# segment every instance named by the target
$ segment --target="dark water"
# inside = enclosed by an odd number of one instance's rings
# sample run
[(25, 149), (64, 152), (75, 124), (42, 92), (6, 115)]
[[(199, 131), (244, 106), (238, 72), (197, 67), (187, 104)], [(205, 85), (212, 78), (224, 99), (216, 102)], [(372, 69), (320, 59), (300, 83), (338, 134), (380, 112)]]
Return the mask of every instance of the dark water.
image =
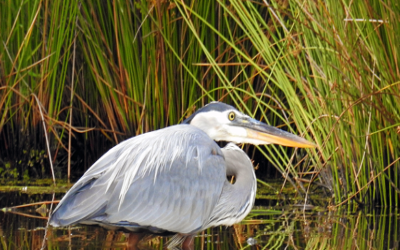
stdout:
[[(398, 209), (386, 209), (374, 208), (359, 210), (353, 210), (347, 207), (343, 207), (339, 210), (329, 211), (323, 208), (312, 207), (305, 211), (295, 206), (287, 205), (283, 207), (274, 207), (256, 206), (250, 215), (239, 225), (210, 229), (195, 237), (195, 249), (398, 249), (400, 245), (400, 218)], [(129, 234), (117, 231), (108, 231), (102, 228), (93, 226), (77, 226), (65, 229), (47, 228), (46, 209), (50, 209), (50, 205), (37, 211), (40, 206), (16, 209), (12, 212), (0, 212), (0, 249), (133, 249), (128, 247)], [(53, 194), (26, 193), (23, 189), (22, 192), (0, 192), (0, 207), (8, 207), (53, 199)], [(163, 249), (166, 241), (170, 238), (157, 236), (143, 240), (139, 249)], [(263, 204), (276, 203), (270, 201), (257, 201), (257, 204)], [(64, 194), (60, 193), (55, 195), (55, 199), (58, 199)]]

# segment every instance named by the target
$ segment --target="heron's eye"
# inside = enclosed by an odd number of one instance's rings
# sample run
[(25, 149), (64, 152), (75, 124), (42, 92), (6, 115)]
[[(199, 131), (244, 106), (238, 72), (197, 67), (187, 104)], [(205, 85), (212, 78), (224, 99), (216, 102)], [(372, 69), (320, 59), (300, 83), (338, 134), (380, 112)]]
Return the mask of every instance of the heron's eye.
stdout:
[(235, 118), (235, 113), (234, 112), (230, 112), (228, 115), (228, 119), (231, 121), (233, 121)]

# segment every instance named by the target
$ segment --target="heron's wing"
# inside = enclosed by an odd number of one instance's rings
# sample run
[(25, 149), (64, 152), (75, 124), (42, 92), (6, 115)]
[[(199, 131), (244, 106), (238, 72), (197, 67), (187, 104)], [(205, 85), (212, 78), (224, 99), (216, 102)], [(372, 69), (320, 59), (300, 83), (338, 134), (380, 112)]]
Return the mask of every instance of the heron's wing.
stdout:
[(53, 224), (65, 225), (82, 222), (88, 223), (93, 222), (117, 226), (129, 227), (129, 225), (147, 228), (155, 228), (174, 232), (189, 233), (200, 230), (208, 220), (221, 194), (226, 176), (225, 162), (220, 149), (217, 144), (213, 141), (202, 131), (189, 125), (178, 125), (135, 137), (116, 146), (106, 154), (78, 181), (61, 202), (54, 214)]

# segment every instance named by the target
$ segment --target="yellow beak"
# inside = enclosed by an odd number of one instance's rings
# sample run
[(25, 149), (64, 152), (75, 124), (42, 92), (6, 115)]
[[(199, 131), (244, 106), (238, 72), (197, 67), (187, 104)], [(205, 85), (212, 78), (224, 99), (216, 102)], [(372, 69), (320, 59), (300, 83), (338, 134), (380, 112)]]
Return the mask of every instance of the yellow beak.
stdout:
[(306, 148), (313, 148), (317, 146), (315, 144), (303, 138), (288, 132), (284, 131), (272, 126), (270, 126), (264, 123), (251, 118), (249, 119), (241, 120), (237, 121), (237, 125), (245, 128), (247, 133), (246, 139), (247, 138), (258, 143), (252, 143), (255, 144), (277, 144), (285, 146), (293, 147)]

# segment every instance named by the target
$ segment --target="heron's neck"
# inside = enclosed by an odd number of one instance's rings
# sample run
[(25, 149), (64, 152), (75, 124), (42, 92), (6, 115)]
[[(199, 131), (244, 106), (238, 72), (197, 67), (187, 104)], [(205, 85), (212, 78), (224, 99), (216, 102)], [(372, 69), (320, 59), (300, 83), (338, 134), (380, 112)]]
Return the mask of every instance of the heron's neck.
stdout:
[[(225, 184), (224, 188), (229, 189), (234, 195), (234, 197), (247, 197), (246, 201), (237, 199), (232, 199), (232, 202), (241, 203), (245, 203), (250, 199), (252, 208), (254, 202), (256, 190), (256, 179), (253, 167), (254, 166), (245, 164), (239, 166), (239, 163), (233, 162), (227, 165), (227, 176), (234, 176), (234, 183), (232, 184), (227, 180)], [(237, 206), (242, 204), (234, 204)]]
[(236, 146), (228, 144), (228, 146), (222, 149), (225, 159), (227, 175), (235, 176), (236, 181), (232, 184), (226, 179), (221, 196), (214, 211), (209, 223), (210, 226), (225, 225), (232, 225), (239, 222), (244, 219), (253, 207), (256, 193), (256, 179), (252, 163), (246, 154)]
[(232, 188), (237, 189), (237, 191), (243, 190), (243, 192), (248, 192), (253, 189), (253, 185), (254, 186), (256, 182), (256, 178), (253, 170), (254, 169), (242, 167), (244, 168), (231, 169), (227, 169), (227, 176), (234, 176), (234, 180), (233, 184), (232, 184), (228, 181), (230, 185), (234, 186)]

